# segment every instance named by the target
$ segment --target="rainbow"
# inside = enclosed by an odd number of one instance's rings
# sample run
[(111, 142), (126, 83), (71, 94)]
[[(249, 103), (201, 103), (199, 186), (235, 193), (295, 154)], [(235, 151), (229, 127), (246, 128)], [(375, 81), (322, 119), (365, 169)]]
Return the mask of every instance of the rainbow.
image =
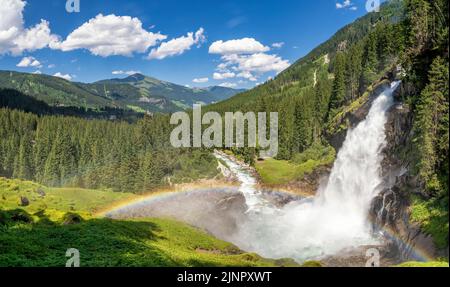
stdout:
[[(210, 190), (210, 188), (219, 189), (221, 188), (226, 189), (232, 187), (236, 187), (235, 185), (219, 184), (221, 185), (214, 184), (216, 185), (207, 187), (204, 185), (189, 185), (189, 188), (185, 187), (180, 190), (171, 189), (162, 190), (144, 195), (121, 201), (115, 203), (95, 213), (95, 216), (100, 217), (105, 217), (114, 212), (141, 204), (147, 204), (155, 202), (162, 201), (172, 198), (180, 194), (195, 191), (201, 192), (202, 191)], [(400, 244), (406, 249), (409, 250), (413, 258), (417, 261), (426, 262), (434, 261), (437, 260), (424, 249), (418, 246), (415, 246), (401, 238), (390, 226), (384, 226), (378, 229), (388, 238), (391, 239)], [(371, 221), (374, 225), (380, 227), (373, 220)]]
[(113, 212), (123, 209), (141, 204), (146, 204), (151, 203), (157, 201), (162, 201), (173, 197), (182, 193), (186, 193), (194, 191), (206, 191), (212, 189), (227, 189), (239, 187), (233, 184), (218, 182), (220, 183), (214, 182), (215, 183), (203, 184), (191, 184), (181, 185), (175, 188), (171, 188), (161, 189), (153, 192), (123, 200), (118, 201), (105, 207), (100, 209), (94, 213), (94, 216), (99, 217), (104, 217)]

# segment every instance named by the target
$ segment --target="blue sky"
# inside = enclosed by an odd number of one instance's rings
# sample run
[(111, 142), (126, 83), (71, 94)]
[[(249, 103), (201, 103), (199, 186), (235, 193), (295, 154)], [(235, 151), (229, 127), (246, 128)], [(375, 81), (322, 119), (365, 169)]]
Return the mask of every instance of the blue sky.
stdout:
[(272, 77), (334, 34), (340, 28), (366, 13), (365, 0), (309, 0), (305, 1), (287, 0), (206, 1), (142, 0), (80, 0), (80, 13), (68, 13), (65, 8), (67, 0), (27, 0), (25, 5), (24, 0), (0, 0), (0, 69), (27, 72), (35, 72), (66, 77), (74, 81), (91, 82), (107, 78), (122, 77), (134, 71), (179, 84), (199, 87), (217, 85), (244, 88), (250, 88)]

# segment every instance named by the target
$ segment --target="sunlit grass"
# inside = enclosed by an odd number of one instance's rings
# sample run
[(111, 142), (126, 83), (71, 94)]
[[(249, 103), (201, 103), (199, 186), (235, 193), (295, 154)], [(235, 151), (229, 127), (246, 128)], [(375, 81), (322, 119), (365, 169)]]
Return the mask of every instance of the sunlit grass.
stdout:
[[(49, 188), (30, 181), (24, 181), (12, 179), (0, 178), (0, 209), (11, 209), (22, 208), (29, 212), (34, 212), (46, 209), (52, 209), (66, 211), (94, 212), (115, 202), (132, 199), (138, 196), (131, 193), (123, 193), (107, 191), (76, 188)], [(20, 205), (20, 199), (22, 196), (27, 198), (30, 202), (30, 206), (22, 207)], [(46, 193), (42, 196), (40, 192)]]

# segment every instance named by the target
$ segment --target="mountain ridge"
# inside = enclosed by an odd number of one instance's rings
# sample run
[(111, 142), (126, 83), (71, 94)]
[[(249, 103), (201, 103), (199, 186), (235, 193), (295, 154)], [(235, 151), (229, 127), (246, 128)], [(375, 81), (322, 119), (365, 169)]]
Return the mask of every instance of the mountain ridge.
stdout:
[(157, 112), (168, 113), (191, 108), (194, 103), (209, 104), (224, 100), (243, 91), (241, 90), (222, 87), (190, 88), (140, 74), (135, 74), (123, 79), (116, 78), (97, 81), (92, 83), (72, 82), (58, 77), (42, 74), (33, 74), (14, 71), (0, 71), (0, 89), (13, 89), (33, 97), (52, 106), (76, 107), (90, 109), (113, 108), (127, 109), (143, 113), (153, 113)]

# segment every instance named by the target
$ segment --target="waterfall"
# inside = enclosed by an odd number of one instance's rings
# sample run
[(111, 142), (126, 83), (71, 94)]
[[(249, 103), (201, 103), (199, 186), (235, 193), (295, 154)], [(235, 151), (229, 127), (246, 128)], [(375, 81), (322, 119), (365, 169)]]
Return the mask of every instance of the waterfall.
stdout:
[[(382, 151), (386, 144), (385, 135), (385, 125), (387, 121), (387, 111), (393, 104), (393, 93), (400, 83), (395, 81), (390, 88), (386, 89), (375, 99), (365, 120), (354, 128), (349, 130), (345, 141), (338, 155), (327, 184), (319, 189), (316, 198), (293, 202), (279, 209), (266, 203), (255, 189), (255, 180), (250, 177), (227, 158), (222, 158), (242, 183), (241, 190), (246, 197), (249, 208), (247, 219), (239, 226), (239, 230), (231, 237), (231, 241), (242, 249), (255, 252), (265, 257), (274, 258), (293, 258), (299, 261), (333, 255), (344, 249), (366, 245), (378, 244), (377, 239), (372, 233), (368, 218), (371, 202), (382, 189), (382, 179), (380, 175), (380, 169), (383, 158)], [(261, 212), (261, 210), (271, 210), (271, 212)]]

